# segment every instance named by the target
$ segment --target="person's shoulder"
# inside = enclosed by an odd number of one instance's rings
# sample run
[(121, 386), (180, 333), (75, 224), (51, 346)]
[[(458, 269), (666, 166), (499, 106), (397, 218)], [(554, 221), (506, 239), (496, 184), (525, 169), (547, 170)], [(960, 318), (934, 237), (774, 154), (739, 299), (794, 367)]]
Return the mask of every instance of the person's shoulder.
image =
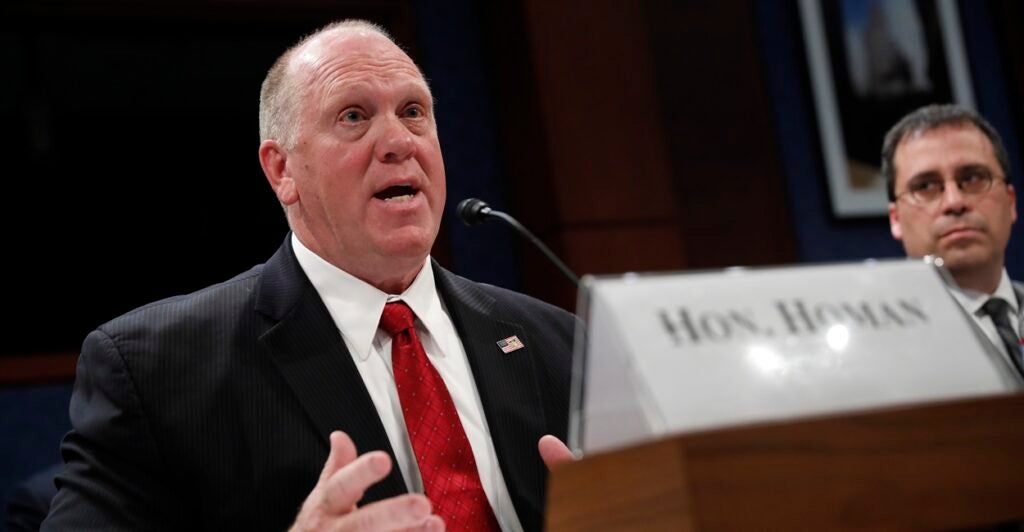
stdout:
[(85, 337), (80, 353), (79, 372), (83, 365), (106, 369), (111, 364), (128, 368), (137, 386), (160, 387), (184, 375), (214, 375), (216, 367), (242, 352), (252, 352), (263, 323), (256, 310), (256, 298), (263, 269), (258, 266), (233, 278), (190, 293), (167, 298), (144, 305), (119, 316), (99, 326)]
[(234, 310), (240, 310), (253, 305), (259, 279), (263, 269), (262, 263), (229, 279), (206, 287), (190, 293), (172, 296), (149, 303), (129, 311), (99, 326), (98, 330), (112, 333), (142, 326), (151, 327), (156, 324), (186, 321), (201, 321), (224, 315)]
[(499, 310), (503, 312), (528, 318), (545, 320), (550, 319), (561, 321), (573, 321), (574, 315), (564, 309), (523, 293), (490, 284), (473, 281), (439, 267), (435, 269), (440, 275), (442, 283), (446, 284), (453, 295), (463, 300), (478, 301), (483, 301), (491, 304)]
[(549, 313), (564, 318), (571, 318), (572, 314), (562, 308), (523, 293), (497, 286), (484, 283), (477, 283), (482, 290), (501, 302), (525, 309), (532, 313), (537, 312)]

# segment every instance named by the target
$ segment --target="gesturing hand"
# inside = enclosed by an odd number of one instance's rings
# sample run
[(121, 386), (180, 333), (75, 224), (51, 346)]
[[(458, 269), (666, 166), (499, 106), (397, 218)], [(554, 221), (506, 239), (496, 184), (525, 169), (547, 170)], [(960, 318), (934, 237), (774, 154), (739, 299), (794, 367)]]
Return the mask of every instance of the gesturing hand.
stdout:
[(555, 465), (575, 460), (576, 458), (570, 449), (559, 439), (552, 435), (546, 435), (541, 437), (538, 443), (538, 450), (543, 461), (549, 470)]
[(431, 502), (423, 494), (407, 494), (380, 501), (357, 508), (356, 504), (362, 497), (366, 489), (387, 476), (392, 466), (390, 457), (382, 451), (372, 451), (359, 456), (354, 444), (347, 434), (337, 431), (330, 434), (330, 452), (316, 485), (304, 502), (294, 524), (290, 530), (294, 532), (316, 531), (415, 530), (439, 532), (445, 528), (442, 518), (431, 514)]

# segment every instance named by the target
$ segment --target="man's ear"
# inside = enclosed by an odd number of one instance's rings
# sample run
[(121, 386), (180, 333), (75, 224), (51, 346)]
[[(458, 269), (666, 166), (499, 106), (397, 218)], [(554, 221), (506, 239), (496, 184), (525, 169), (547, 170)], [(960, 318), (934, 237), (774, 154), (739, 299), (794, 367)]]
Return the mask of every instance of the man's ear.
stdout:
[(896, 241), (902, 241), (902, 228), (901, 228), (898, 210), (895, 202), (890, 202), (888, 206), (888, 211), (891, 235)]
[(259, 152), (260, 164), (269, 183), (281, 203), (286, 206), (295, 203), (298, 199), (297, 189), (288, 164), (288, 152), (275, 140), (265, 140), (260, 143)]
[(1009, 196), (1011, 213), (1011, 223), (1015, 223), (1017, 219), (1016, 198), (1016, 193), (1014, 188), (1012, 184), (1007, 183), (1006, 188), (1008, 192)]

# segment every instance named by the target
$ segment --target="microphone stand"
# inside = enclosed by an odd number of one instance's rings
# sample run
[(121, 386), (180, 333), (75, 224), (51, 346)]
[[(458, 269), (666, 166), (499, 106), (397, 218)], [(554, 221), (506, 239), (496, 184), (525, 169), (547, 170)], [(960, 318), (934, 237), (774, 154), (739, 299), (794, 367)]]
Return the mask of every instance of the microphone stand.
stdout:
[(485, 202), (476, 198), (468, 198), (461, 201), (456, 210), (457, 216), (468, 226), (477, 225), (492, 217), (502, 220), (526, 238), (552, 263), (578, 288), (579, 284), (579, 278), (542, 242), (531, 232), (517, 220), (509, 214), (493, 209)]
[(501, 211), (490, 209), (489, 215), (501, 219), (515, 229), (537, 247), (575, 286), (579, 286), (579, 278), (541, 241), (531, 232), (513, 217)]

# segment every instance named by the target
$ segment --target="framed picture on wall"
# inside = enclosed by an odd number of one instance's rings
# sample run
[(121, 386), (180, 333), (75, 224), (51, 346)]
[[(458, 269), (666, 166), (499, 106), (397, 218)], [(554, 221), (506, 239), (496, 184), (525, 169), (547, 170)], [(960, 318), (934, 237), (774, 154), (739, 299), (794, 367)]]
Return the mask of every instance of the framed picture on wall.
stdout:
[(886, 216), (888, 203), (884, 180), (880, 172), (880, 152), (885, 132), (905, 114), (925, 104), (954, 102), (975, 108), (969, 68), (965, 53), (956, 0), (800, 0), (799, 7), (818, 128), (833, 216), (840, 218)]

